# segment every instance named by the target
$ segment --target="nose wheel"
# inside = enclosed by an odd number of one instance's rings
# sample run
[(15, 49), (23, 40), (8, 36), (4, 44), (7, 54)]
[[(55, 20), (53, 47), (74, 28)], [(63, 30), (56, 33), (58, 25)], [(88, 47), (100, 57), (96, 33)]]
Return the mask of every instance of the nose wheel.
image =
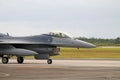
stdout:
[(52, 59), (48, 59), (47, 62), (48, 64), (52, 64)]
[(24, 58), (22, 57), (17, 57), (17, 61), (20, 65), (21, 64), (24, 62)]

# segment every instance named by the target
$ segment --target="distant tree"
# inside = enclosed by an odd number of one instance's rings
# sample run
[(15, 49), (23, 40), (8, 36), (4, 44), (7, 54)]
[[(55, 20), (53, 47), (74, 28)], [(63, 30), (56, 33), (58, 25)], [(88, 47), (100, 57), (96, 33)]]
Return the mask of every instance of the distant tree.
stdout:
[(77, 39), (89, 42), (94, 44), (98, 46), (119, 46), (120, 44), (120, 37), (119, 37), (115, 39), (108, 39), (96, 38), (92, 38), (80, 37), (75, 38)]
[(115, 44), (120, 44), (120, 37), (119, 37), (115, 39)]

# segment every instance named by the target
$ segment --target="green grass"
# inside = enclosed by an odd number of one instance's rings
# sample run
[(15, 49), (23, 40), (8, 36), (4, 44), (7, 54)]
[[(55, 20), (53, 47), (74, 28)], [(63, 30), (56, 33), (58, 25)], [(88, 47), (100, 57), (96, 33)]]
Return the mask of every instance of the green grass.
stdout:
[(96, 48), (88, 49), (90, 48), (86, 49), (80, 48), (81, 49), (71, 48), (61, 48), (61, 50), (60, 55), (51, 57), (55, 59), (60, 58), (58, 59), (63, 58), (67, 59), (70, 58), (120, 58), (120, 48)]

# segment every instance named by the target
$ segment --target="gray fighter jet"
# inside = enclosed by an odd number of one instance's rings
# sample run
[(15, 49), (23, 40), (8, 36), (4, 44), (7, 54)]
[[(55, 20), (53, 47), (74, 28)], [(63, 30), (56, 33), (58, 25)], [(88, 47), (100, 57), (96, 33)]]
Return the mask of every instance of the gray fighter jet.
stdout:
[(50, 56), (54, 56), (59, 55), (60, 49), (59, 47), (65, 47), (82, 48), (92, 48), (96, 47), (96, 46), (90, 43), (84, 41), (72, 39), (72, 38), (65, 34), (60, 32), (51, 32), (47, 34), (45, 34), (32, 36), (22, 37), (13, 37), (8, 35), (10, 34), (5, 35), (0, 33), (0, 57), (2, 57), (2, 62), (3, 64), (7, 64), (9, 60), (12, 56), (16, 56), (17, 58), (17, 62), (19, 63), (23, 63), (24, 59), (24, 56), (34, 56), (35, 59), (40, 60), (47, 60), (47, 63), (50, 64), (52, 63), (52, 59), (50, 59)]

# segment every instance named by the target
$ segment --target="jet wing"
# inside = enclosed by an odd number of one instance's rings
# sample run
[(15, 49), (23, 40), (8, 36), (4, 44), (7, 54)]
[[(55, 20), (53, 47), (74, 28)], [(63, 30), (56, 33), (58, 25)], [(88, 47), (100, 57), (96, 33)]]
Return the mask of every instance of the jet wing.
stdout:
[(4, 44), (1, 45), (0, 43), (0, 55), (3, 55), (1, 54), (6, 55), (11, 55), (24, 56), (28, 56), (38, 54), (38, 53), (31, 50), (24, 49), (18, 48), (16, 48), (12, 45), (7, 44), (3, 45)]

